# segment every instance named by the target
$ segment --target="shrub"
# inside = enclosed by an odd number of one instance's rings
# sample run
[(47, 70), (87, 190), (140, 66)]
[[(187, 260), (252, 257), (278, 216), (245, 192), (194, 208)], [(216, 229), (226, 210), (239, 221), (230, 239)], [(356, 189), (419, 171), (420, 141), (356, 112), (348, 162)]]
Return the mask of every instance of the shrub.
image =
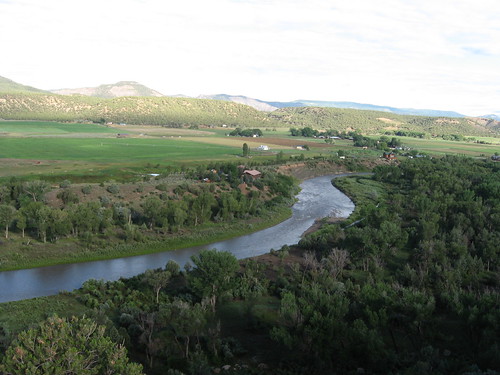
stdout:
[(91, 193), (92, 189), (92, 186), (91, 185), (87, 185), (81, 188), (82, 193), (87, 195)]
[(71, 185), (71, 181), (69, 180), (64, 180), (59, 184), (60, 188), (67, 188)]
[(120, 191), (120, 189), (118, 185), (114, 184), (107, 186), (106, 190), (110, 193), (113, 194), (118, 194)]

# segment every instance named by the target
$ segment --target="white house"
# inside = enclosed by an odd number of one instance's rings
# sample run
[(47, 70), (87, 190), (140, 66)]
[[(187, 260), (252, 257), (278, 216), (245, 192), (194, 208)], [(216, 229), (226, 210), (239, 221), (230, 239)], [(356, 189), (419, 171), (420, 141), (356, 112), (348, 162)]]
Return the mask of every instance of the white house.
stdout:
[(266, 145), (259, 145), (261, 146), (257, 147), (257, 150), (262, 151), (268, 151), (269, 149), (270, 148)]

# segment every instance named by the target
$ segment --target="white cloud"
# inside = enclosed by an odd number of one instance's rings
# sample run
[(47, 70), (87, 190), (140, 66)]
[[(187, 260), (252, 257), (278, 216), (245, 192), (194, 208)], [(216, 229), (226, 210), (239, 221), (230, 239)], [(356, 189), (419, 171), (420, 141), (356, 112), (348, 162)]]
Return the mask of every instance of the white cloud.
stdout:
[(0, 74), (25, 84), (47, 89), (65, 87), (91, 86), (123, 80), (136, 80), (166, 94), (182, 94), (220, 93), (241, 94), (268, 100), (318, 99), (355, 101), (385, 105), (456, 110), (468, 114), (482, 114), (500, 109), (500, 72), (497, 68), (500, 58), (500, 4), (493, 0), (421, 0), (417, 2), (408, 0), (353, 0), (348, 2), (279, 0), (187, 0), (175, 3), (158, 0), (43, 0), (0, 1), (0, 41), (3, 55), (0, 61)]

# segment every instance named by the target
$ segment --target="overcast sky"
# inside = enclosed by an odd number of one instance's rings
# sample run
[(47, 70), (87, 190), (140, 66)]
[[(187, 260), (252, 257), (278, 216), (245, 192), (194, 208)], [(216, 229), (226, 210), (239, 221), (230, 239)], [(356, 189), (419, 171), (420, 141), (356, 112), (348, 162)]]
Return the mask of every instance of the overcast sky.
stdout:
[(286, 101), (298, 99), (348, 101), (399, 107), (453, 110), (468, 115), (500, 114), (500, 1), (494, 0), (171, 0), (0, 0), (0, 75), (20, 83), (43, 89), (88, 87), (125, 80), (137, 81), (166, 95), (183, 94), (192, 96), (222, 93), (247, 96), (264, 100)]

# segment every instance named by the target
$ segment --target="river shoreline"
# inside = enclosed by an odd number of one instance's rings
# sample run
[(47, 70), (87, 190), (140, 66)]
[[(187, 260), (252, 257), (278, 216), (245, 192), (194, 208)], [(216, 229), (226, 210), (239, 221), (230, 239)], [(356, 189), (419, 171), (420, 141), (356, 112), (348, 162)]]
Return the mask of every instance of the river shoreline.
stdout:
[(0, 302), (24, 299), (47, 295), (56, 294), (63, 290), (72, 290), (81, 287), (82, 283), (90, 278), (109, 280), (116, 280), (122, 277), (130, 277), (142, 273), (147, 269), (162, 267), (170, 260), (177, 262), (181, 267), (190, 262), (190, 258), (201, 250), (215, 248), (221, 251), (228, 251), (232, 253), (239, 259), (248, 258), (268, 253), (272, 249), (278, 250), (285, 245), (293, 245), (298, 243), (302, 234), (312, 226), (317, 218), (333, 216), (346, 217), (353, 211), (354, 205), (351, 200), (332, 185), (331, 180), (334, 176), (330, 175), (307, 180), (301, 183), (301, 191), (298, 196), (298, 200), (292, 208), (292, 216), (279, 224), (250, 234), (215, 243), (170, 251), (106, 260), (78, 263), (64, 264), (46, 267), (0, 272), (0, 284), (5, 287), (0, 294)]

